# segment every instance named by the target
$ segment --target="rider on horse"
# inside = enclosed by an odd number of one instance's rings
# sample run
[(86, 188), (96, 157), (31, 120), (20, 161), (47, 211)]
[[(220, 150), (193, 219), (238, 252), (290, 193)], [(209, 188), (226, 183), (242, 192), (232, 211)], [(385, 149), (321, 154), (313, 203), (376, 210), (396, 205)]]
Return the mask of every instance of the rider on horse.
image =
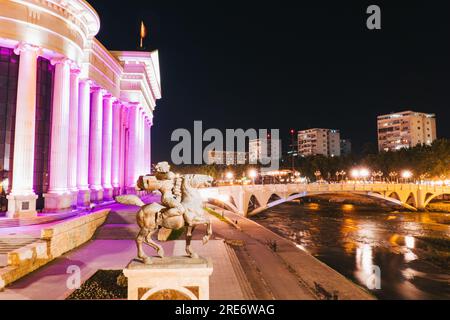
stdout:
[(160, 186), (159, 190), (162, 194), (161, 199), (161, 204), (166, 207), (163, 211), (159, 219), (163, 220), (169, 218), (183, 215), (186, 211), (181, 203), (182, 198), (181, 189), (182, 178), (178, 177), (172, 172), (170, 170), (170, 165), (166, 162), (162, 162), (155, 165), (156, 173), (155, 175), (158, 181), (160, 181)]

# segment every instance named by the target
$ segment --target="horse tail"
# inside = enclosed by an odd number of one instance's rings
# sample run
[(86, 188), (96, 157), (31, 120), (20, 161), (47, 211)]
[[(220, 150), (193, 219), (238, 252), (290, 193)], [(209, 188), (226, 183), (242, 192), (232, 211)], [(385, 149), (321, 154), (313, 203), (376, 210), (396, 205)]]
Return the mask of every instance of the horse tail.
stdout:
[(134, 195), (125, 195), (123, 196), (117, 196), (115, 200), (119, 203), (121, 204), (128, 205), (132, 205), (136, 206), (141, 207), (145, 206), (145, 204), (138, 196)]

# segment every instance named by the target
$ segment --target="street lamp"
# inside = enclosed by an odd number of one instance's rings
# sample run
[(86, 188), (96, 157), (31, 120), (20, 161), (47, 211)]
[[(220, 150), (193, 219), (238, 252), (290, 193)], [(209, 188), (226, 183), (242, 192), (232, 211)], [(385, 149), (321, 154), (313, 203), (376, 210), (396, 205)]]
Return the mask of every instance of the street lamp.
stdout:
[(361, 177), (360, 174), (360, 170), (356, 169), (353, 169), (351, 172), (351, 177), (355, 179), (359, 179)]
[(391, 182), (394, 180), (395, 182), (398, 176), (398, 172), (394, 171), (392, 172), (390, 172), (389, 175)]
[(249, 178), (252, 179), (253, 183), (254, 184), (255, 184), (255, 180), (258, 174), (256, 170), (255, 169), (251, 169), (248, 173)]
[(229, 180), (230, 183), (233, 183), (234, 175), (234, 173), (230, 171), (226, 173), (226, 179)]
[(365, 181), (370, 175), (370, 171), (368, 169), (364, 168), (362, 169), (360, 169), (360, 175)]
[(316, 181), (318, 181), (320, 176), (321, 176), (321, 173), (318, 169), (317, 172), (316, 170), (314, 174), (316, 178)]
[(339, 177), (342, 177), (341, 180), (344, 181), (344, 178), (346, 174), (346, 172), (342, 170), (343, 171), (337, 171), (336, 174), (337, 179), (338, 183), (340, 181)]
[(409, 170), (404, 170), (401, 175), (405, 182), (409, 182), (409, 180), (413, 177), (413, 173)]
[(369, 170), (366, 168), (360, 168), (358, 169), (356, 168), (352, 170), (351, 173), (352, 178), (356, 179), (357, 180), (367, 180), (367, 178), (371, 175)]
[(377, 172), (373, 172), (372, 175), (373, 179), (375, 182), (379, 180), (378, 179), (379, 177), (381, 182), (383, 180), (381, 179), (383, 176), (384, 175), (383, 172), (379, 171)]
[(295, 162), (294, 158), (295, 150), (295, 140), (294, 138), (295, 130), (293, 129), (290, 130), (291, 140), (291, 161), (292, 171), (295, 171)]

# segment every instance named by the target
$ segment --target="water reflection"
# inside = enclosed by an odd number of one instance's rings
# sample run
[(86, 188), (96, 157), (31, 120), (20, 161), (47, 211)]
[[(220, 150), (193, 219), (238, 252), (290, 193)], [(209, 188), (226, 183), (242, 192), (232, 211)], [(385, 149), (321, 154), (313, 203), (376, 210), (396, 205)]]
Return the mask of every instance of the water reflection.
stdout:
[[(448, 259), (450, 249), (445, 241), (437, 247), (425, 239), (450, 239), (450, 214), (426, 213), (390, 213), (351, 205), (333, 206), (324, 203), (302, 205), (290, 203), (276, 207), (254, 218), (258, 222), (297, 243), (298, 247), (309, 252), (344, 275), (362, 286), (371, 288), (374, 295), (382, 299), (450, 299), (450, 272), (448, 266)], [(381, 289), (375, 289), (380, 285)]]

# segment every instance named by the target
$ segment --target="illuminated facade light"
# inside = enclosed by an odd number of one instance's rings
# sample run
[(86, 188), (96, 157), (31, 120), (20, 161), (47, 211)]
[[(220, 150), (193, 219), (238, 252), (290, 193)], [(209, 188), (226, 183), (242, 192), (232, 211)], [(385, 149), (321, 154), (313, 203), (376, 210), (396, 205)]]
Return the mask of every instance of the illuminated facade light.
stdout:
[[(156, 101), (161, 98), (161, 89), (158, 52), (138, 52), (108, 51), (95, 37), (100, 29), (100, 19), (94, 9), (84, 0), (59, 1), (42, 0), (38, 1), (0, 1), (0, 54), (3, 60), (15, 67), (17, 74), (1, 79), (7, 87), (16, 88), (14, 94), (17, 98), (10, 113), (4, 113), (1, 120), (12, 127), (15, 121), (15, 133), (7, 145), (14, 145), (8, 180), (2, 186), (8, 195), (8, 218), (34, 217), (41, 208), (45, 212), (64, 211), (79, 207), (89, 207), (91, 201), (100, 202), (111, 200), (113, 196), (125, 192), (134, 192), (139, 176), (151, 173), (151, 130)], [(49, 83), (44, 82), (38, 75), (51, 79)], [(49, 154), (48, 159), (42, 159), (42, 154)], [(42, 119), (47, 119), (49, 123), (42, 124)], [(30, 15), (17, 15), (27, 11)], [(0, 141), (0, 146), (6, 144)]]

